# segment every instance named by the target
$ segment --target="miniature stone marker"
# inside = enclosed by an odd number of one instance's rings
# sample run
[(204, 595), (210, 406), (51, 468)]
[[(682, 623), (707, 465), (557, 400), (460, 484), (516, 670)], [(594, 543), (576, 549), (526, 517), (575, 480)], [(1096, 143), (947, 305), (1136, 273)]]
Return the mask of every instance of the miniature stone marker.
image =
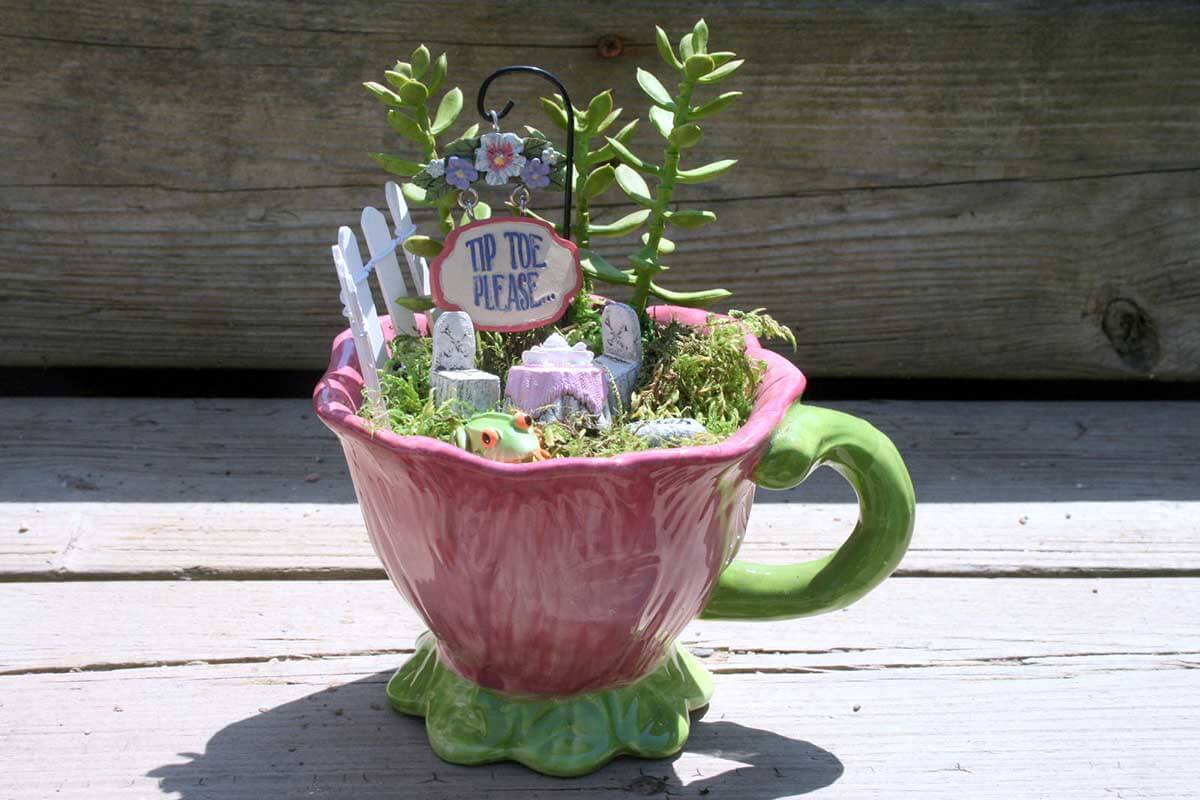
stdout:
[(603, 354), (595, 359), (596, 365), (607, 372), (616, 388), (617, 394), (609, 393), (609, 411), (613, 416), (629, 408), (632, 392), (637, 382), (643, 358), (640, 325), (636, 311), (629, 305), (611, 302), (603, 310), (601, 323), (603, 347)]
[(439, 405), (453, 399), (459, 400), (479, 410), (495, 409), (500, 397), (499, 377), (475, 368), (476, 345), (474, 328), (470, 316), (464, 311), (440, 313), (434, 326), (431, 374), (431, 392), (435, 403)]

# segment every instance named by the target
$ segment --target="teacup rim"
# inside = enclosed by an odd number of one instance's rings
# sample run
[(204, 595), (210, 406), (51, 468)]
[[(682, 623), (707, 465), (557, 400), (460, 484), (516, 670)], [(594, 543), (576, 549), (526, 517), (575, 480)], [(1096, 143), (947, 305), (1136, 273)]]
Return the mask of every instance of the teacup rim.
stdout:
[[(377, 429), (357, 413), (364, 384), (351, 331), (347, 328), (333, 339), (329, 364), (313, 393), (313, 406), (318, 417), (339, 437), (350, 437), (399, 454), (418, 455), (455, 461), (498, 474), (528, 473), (542, 475), (563, 471), (641, 469), (684, 460), (690, 463), (712, 463), (737, 461), (757, 448), (763, 447), (787, 410), (803, 393), (807, 381), (800, 369), (783, 357), (763, 347), (755, 335), (747, 332), (744, 336), (747, 354), (764, 362), (766, 367), (750, 417), (734, 434), (717, 444), (652, 449), (603, 457), (573, 457), (515, 464), (489, 461), (449, 443), (425, 436), (402, 436), (386, 429)], [(660, 322), (676, 321), (694, 327), (705, 327), (710, 317), (730, 319), (725, 315), (707, 311), (663, 304), (648, 307), (650, 317)], [(385, 335), (390, 339), (393, 330), (388, 316), (382, 316)], [(417, 315), (420, 333), (427, 336), (428, 330), (424, 315)]]

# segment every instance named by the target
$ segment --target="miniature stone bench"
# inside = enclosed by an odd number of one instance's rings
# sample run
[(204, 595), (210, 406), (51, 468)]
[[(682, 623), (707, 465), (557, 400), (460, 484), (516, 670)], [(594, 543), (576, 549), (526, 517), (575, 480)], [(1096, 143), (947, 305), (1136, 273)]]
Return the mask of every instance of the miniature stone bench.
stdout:
[(479, 410), (493, 409), (498, 405), (500, 397), (500, 377), (475, 368), (476, 344), (474, 327), (469, 315), (462, 311), (439, 313), (433, 328), (433, 343), (431, 373), (431, 391), (434, 402), (439, 405), (450, 400), (458, 400)]
[(621, 303), (609, 302), (602, 313), (602, 332), (603, 354), (595, 358), (594, 363), (608, 374), (611, 380), (608, 402), (609, 414), (615, 416), (629, 408), (632, 392), (637, 382), (643, 359), (640, 323), (636, 312), (631, 306)]

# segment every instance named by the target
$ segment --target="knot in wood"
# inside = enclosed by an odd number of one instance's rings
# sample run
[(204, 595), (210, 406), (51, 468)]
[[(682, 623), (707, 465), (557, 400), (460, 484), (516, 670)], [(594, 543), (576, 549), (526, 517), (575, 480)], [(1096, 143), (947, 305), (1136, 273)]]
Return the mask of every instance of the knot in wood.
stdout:
[(596, 48), (598, 55), (602, 58), (609, 59), (616, 58), (622, 55), (624, 50), (624, 44), (623, 40), (619, 35), (611, 34), (607, 34), (599, 37), (596, 44)]
[(1156, 326), (1146, 311), (1135, 302), (1127, 298), (1117, 297), (1109, 301), (1104, 309), (1101, 325), (1103, 331), (1116, 352), (1126, 366), (1144, 373), (1149, 373), (1160, 359), (1160, 343)]

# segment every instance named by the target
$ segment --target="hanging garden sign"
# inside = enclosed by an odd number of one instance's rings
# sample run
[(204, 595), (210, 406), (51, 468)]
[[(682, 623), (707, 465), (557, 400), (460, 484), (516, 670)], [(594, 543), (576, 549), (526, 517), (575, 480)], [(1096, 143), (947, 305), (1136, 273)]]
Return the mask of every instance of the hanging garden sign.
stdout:
[[(565, 89), (555, 77), (537, 67), (514, 66), (495, 71), (482, 83), (477, 100), (479, 114), (492, 122), (492, 130), (476, 137), (473, 132), (448, 146), (442, 156), (420, 167), (412, 179), (427, 199), (440, 200), (456, 189), (457, 203), (471, 222), (453, 229), (429, 265), (432, 301), (443, 310), (467, 312), (477, 329), (506, 332), (530, 330), (561, 319), (584, 283), (577, 246), (571, 241), (572, 175), (574, 144), (573, 114), (567, 127), (567, 149), (562, 154), (534, 128), (528, 137), (500, 130), (500, 121), (513, 108), (510, 100), (501, 111), (487, 110), (483, 102), (487, 87), (495, 78), (510, 72), (531, 72), (545, 75), (565, 95)], [(562, 236), (549, 224), (529, 211), (532, 192), (553, 185), (564, 189)], [(517, 215), (493, 218), (489, 207), (481, 203), (475, 187), (478, 183), (495, 189), (515, 184), (508, 205)]]
[(430, 264), (432, 297), (436, 305), (445, 310), (468, 312), (477, 329), (510, 332), (532, 329), (559, 320), (582, 287), (582, 275), (575, 244), (557, 235), (550, 224), (531, 217), (497, 217), (470, 223), (451, 232), (441, 252)]

